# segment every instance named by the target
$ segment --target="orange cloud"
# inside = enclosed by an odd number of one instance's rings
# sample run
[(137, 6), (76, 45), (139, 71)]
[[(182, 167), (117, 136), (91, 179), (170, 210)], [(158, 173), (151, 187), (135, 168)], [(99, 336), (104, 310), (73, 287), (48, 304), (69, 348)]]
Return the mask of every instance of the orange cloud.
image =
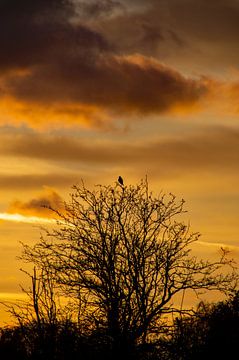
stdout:
[(113, 126), (108, 114), (100, 109), (99, 107), (92, 105), (83, 105), (75, 103), (55, 103), (47, 105), (18, 100), (10, 96), (6, 96), (0, 99), (0, 121), (1, 125), (14, 125), (19, 126), (23, 124), (30, 125), (32, 128), (40, 130), (50, 127), (52, 128), (57, 127), (60, 125), (61, 127), (82, 126), (87, 128), (91, 126), (96, 127), (112, 128)]
[(34, 217), (47, 218), (56, 217), (56, 213), (51, 210), (52, 209), (62, 212), (64, 209), (64, 203), (62, 198), (57, 192), (52, 189), (46, 187), (44, 193), (35, 198), (25, 202), (20, 200), (16, 200), (11, 203), (9, 207), (7, 212), (10, 214), (18, 214), (26, 216)]
[(162, 113), (173, 111), (178, 107), (188, 108), (198, 103), (207, 93), (207, 83), (202, 79), (188, 79), (178, 72), (154, 60), (139, 55), (130, 57), (106, 55), (96, 57), (89, 65), (87, 58), (80, 62), (78, 58), (71, 59), (68, 65), (50, 62), (43, 67), (37, 66), (28, 73), (19, 75), (15, 72), (5, 76), (2, 80), (2, 86), (5, 96), (1, 98), (2, 118), (11, 121), (15, 116), (18, 121), (28, 121), (34, 124), (49, 123), (49, 117), (53, 124), (60, 119), (64, 123), (89, 123), (100, 124), (109, 120), (111, 111), (130, 115)]
[[(98, 70), (99, 79), (95, 78), (94, 88), (90, 91), (91, 83), (88, 79), (82, 82), (76, 75), (75, 80), (60, 78), (52, 78), (54, 90), (50, 93), (44, 90), (44, 76), (51, 78), (52, 74), (42, 74), (42, 83), (38, 81), (35, 87), (34, 73), (20, 74), (14, 72), (11, 76), (12, 88), (5, 91), (5, 95), (0, 98), (0, 107), (1, 113), (0, 124), (12, 124), (16, 125), (27, 124), (34, 128), (40, 129), (48, 127), (69, 126), (97, 127), (107, 129), (115, 129), (114, 119), (115, 115), (123, 114), (133, 118), (138, 115), (162, 114), (167, 113), (182, 115), (192, 112), (209, 111), (226, 115), (236, 115), (239, 111), (238, 103), (239, 87), (239, 80), (225, 81), (203, 77), (199, 79), (193, 79), (185, 77), (178, 72), (152, 59), (146, 58), (140, 55), (132, 56), (118, 56), (101, 59)], [(18, 76), (20, 80), (13, 86)], [(5, 86), (8, 80), (8, 75), (5, 80)], [(67, 91), (71, 86), (71, 93)], [(4, 87), (4, 80), (1, 85)], [(25, 84), (28, 88), (27, 93)]]

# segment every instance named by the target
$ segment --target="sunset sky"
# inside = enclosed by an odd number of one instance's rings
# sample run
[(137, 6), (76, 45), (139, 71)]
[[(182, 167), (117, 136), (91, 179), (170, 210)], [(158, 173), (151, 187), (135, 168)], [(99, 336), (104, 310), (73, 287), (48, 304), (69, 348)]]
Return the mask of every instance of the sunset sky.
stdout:
[(17, 0), (0, 0), (0, 161), (0, 299), (12, 299), (20, 293), (19, 283), (24, 283), (25, 276), (18, 270), (25, 265), (15, 258), (21, 254), (21, 242), (31, 244), (39, 239), (38, 224), (51, 224), (51, 215), (41, 205), (61, 206), (62, 199), (67, 200), (71, 187), (82, 179), (88, 187), (98, 184), (113, 184), (121, 174), (126, 185), (137, 183), (147, 175), (150, 187), (155, 193), (172, 191), (179, 199), (184, 198), (188, 212), (184, 219), (190, 222), (193, 231), (202, 233), (197, 249), (200, 256), (214, 257), (222, 245), (227, 246), (235, 259), (239, 259), (239, 9), (239, 0)]

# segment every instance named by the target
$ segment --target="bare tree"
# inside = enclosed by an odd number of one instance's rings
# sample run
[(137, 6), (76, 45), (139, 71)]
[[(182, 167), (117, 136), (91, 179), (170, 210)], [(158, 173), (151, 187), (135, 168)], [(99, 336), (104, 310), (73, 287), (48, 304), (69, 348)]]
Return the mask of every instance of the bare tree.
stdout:
[(26, 271), (21, 269), (30, 279), (30, 287), (28, 288), (21, 287), (22, 292), (26, 295), (26, 300), (21, 300), (13, 302), (3, 302), (3, 304), (7, 310), (13, 317), (20, 327), (24, 327), (26, 325), (33, 324), (41, 333), (41, 329), (46, 325), (54, 326), (59, 321), (63, 321), (67, 318), (62, 313), (62, 307), (60, 303), (60, 296), (55, 281), (55, 277), (49, 272), (49, 268), (42, 268), (37, 274), (36, 267), (34, 267), (32, 275)]
[(48, 231), (34, 247), (24, 246), (23, 259), (34, 263), (37, 267), (50, 270), (58, 284), (64, 288), (67, 294), (75, 297), (79, 304), (80, 317), (83, 322), (90, 320), (91, 329), (104, 329), (118, 345), (140, 343), (145, 342), (154, 332), (158, 332), (165, 314), (183, 309), (174, 309), (172, 304), (175, 295), (188, 289), (192, 289), (196, 292), (203, 290), (214, 290), (227, 291), (236, 285), (236, 276), (233, 270), (224, 275), (220, 272), (223, 266), (232, 265), (224, 250), (217, 262), (211, 262), (197, 259), (191, 252), (191, 244), (198, 240), (199, 233), (190, 233), (189, 226), (184, 224), (180, 218), (184, 210), (184, 200), (178, 202), (172, 194), (155, 196), (149, 191), (147, 180), (135, 186), (98, 186), (93, 190), (87, 189), (83, 183), (74, 187), (70, 202), (65, 204), (65, 213), (59, 213), (53, 209), (60, 218), (55, 229)]

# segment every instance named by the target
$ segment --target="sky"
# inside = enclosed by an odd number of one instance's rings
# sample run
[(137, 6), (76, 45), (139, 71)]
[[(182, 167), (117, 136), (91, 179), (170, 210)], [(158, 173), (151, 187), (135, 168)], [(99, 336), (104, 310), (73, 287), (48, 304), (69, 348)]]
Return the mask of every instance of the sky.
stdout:
[[(114, 184), (120, 174), (126, 184), (135, 184), (147, 176), (150, 188), (156, 193), (174, 193), (178, 199), (185, 198), (186, 218), (193, 230), (202, 234), (196, 250), (201, 257), (215, 258), (221, 246), (227, 247), (237, 262), (239, 258), (239, 83), (239, 0), (34, 0), (0, 0), (0, 160), (0, 299), (15, 299), (21, 292), (19, 284), (25, 282), (25, 275), (18, 270), (24, 265), (17, 258), (21, 253), (21, 242), (31, 244), (39, 239), (39, 224), (47, 225), (52, 223), (51, 214), (41, 207), (47, 205), (58, 208), (72, 190), (72, 186), (83, 180), (88, 187), (98, 184)], [(0, 312), (0, 322), (6, 315), (2, 308)]]

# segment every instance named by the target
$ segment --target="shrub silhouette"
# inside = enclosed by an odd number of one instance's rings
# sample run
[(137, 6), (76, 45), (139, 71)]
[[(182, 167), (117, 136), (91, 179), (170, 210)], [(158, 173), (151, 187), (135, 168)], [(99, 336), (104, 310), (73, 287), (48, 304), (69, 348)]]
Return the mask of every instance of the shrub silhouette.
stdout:
[(196, 360), (203, 359), (207, 360), (216, 359), (233, 359), (238, 350), (239, 336), (239, 293), (237, 292), (226, 301), (213, 304), (200, 303), (195, 315), (187, 318), (177, 319), (174, 325), (174, 330), (170, 339), (164, 343), (161, 349), (162, 354), (161, 358), (170, 360), (175, 358), (183, 360)]

